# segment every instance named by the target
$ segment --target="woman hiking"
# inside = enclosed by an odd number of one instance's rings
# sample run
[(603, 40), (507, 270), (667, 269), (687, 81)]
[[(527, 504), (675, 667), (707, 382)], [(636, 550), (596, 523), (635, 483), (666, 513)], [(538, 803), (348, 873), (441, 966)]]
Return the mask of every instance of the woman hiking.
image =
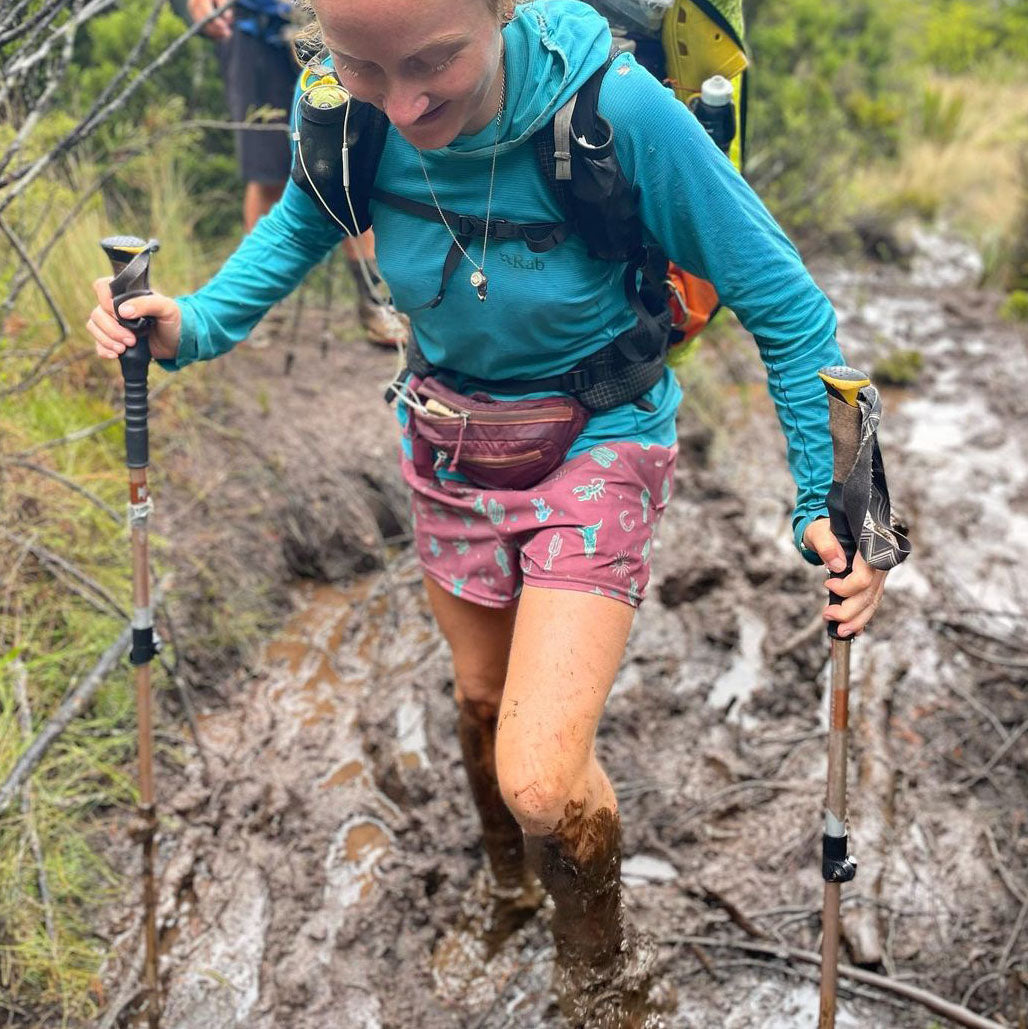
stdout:
[[(317, 24), (341, 86), (389, 119), (371, 201), (379, 263), (399, 309), (410, 316), (423, 368), (395, 383), (403, 476), (411, 490), (416, 544), (432, 609), (452, 650), (460, 743), (473, 796), (480, 814), (498, 920), (512, 929), (538, 904), (536, 874), (552, 897), (557, 996), (572, 1025), (602, 1028), (663, 1025), (648, 949), (625, 924), (620, 885), (620, 826), (616, 796), (595, 752), (595, 733), (647, 584), (653, 535), (671, 491), (676, 455), (675, 414), (682, 395), (673, 373), (660, 362), (653, 380), (633, 391), (634, 364), (623, 365), (601, 398), (553, 389), (552, 382), (628, 336), (641, 321), (622, 263), (595, 257), (575, 232), (541, 254), (505, 231), (511, 223), (556, 224), (564, 217), (531, 141), (611, 57), (611, 33), (602, 17), (578, 0), (312, 0)], [(612, 126), (617, 162), (633, 188), (645, 233), (678, 265), (710, 281), (755, 338), (765, 364), (798, 493), (792, 525), (803, 558), (841, 572), (846, 558), (829, 529), (825, 499), (832, 476), (831, 443), (819, 366), (842, 363), (833, 311), (776, 223), (686, 108), (625, 53), (603, 73), (597, 113)], [(171, 370), (230, 350), (341, 239), (341, 229), (292, 181), (281, 198), (206, 287), (175, 300), (153, 293), (121, 307), (123, 317), (152, 317), (151, 350)], [(885, 573), (869, 569), (858, 554), (851, 575), (826, 583), (844, 601), (825, 610), (847, 636), (862, 631), (881, 599)], [(133, 339), (114, 317), (108, 283), (102, 278), (88, 326), (101, 358), (116, 358)], [(524, 467), (524, 444), (495, 435), (497, 421), (531, 432), (543, 465)], [(464, 234), (465, 217), (478, 219), (478, 235)], [(449, 447), (438, 435), (457, 426)]]

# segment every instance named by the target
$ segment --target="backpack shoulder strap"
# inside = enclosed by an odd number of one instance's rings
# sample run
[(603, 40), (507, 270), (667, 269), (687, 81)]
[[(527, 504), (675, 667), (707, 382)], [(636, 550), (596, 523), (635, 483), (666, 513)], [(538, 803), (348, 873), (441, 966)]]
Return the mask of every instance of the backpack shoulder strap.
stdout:
[(621, 51), (615, 44), (605, 61), (555, 115), (551, 123), (537, 133), (535, 139), (538, 158), (544, 175), (575, 232), (586, 242), (590, 255), (601, 260), (636, 261), (642, 242), (642, 227), (638, 218), (633, 185), (624, 176), (615, 152), (613, 127), (598, 111), (599, 93), (606, 73)]
[(606, 61), (556, 114), (552, 123), (536, 135), (537, 150), (543, 172), (575, 233), (584, 240), (592, 258), (626, 264), (624, 280), (625, 295), (638, 318), (638, 326), (618, 339), (618, 345), (627, 359), (639, 363), (666, 348), (669, 322), (664, 283), (668, 260), (659, 247), (646, 244), (634, 186), (626, 177), (615, 153), (613, 126), (599, 112), (599, 95), (605, 75), (621, 51), (614, 45)]

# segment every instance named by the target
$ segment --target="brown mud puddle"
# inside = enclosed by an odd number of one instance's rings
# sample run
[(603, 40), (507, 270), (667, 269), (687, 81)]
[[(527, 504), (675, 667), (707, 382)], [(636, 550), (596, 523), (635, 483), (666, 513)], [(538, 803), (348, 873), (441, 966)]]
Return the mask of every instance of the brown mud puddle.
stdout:
[[(562, 1024), (549, 987), (554, 963), (547, 907), (515, 934), (464, 994), (440, 989), (432, 954), (457, 922), (482, 863), (477, 822), (462, 769), (448, 658), (429, 618), (411, 557), (404, 555), (350, 587), (302, 585), (295, 590), (295, 615), (266, 649), (257, 675), (201, 725), (214, 776), (206, 801), (165, 820), (164, 834), (188, 849), (190, 889), (165, 902), (165, 926), (178, 929), (162, 965), (168, 1029), (538, 1029)], [(655, 551), (655, 579), (636, 625), (598, 737), (598, 750), (622, 804), (624, 892), (629, 920), (658, 937), (660, 965), (679, 996), (668, 1029), (811, 1029), (817, 1022), (817, 988), (807, 971), (710, 945), (697, 952), (682, 936), (744, 939), (737, 912), (773, 940), (816, 950), (821, 890), (818, 849), (824, 780), (826, 650), (819, 626), (820, 573), (799, 563), (788, 538), (792, 488), (782, 462), (751, 442), (778, 439), (757, 358), (742, 345), (728, 367), (712, 352), (713, 374), (745, 382), (748, 397), (714, 419), (717, 431), (684, 409), (680, 429), (684, 458)], [(968, 284), (940, 286), (890, 269), (830, 267), (819, 277), (840, 310), (840, 339), (851, 363), (871, 365), (889, 347), (918, 347), (927, 359), (918, 392), (890, 396), (883, 436), (894, 499), (913, 522), (915, 557), (893, 577), (874, 631), (854, 646), (854, 726), (873, 685), (888, 687), (887, 752), (896, 774), (894, 812), (876, 878), (866, 874), (844, 893), (844, 909), (864, 909), (882, 926), (886, 970), (1014, 1024), (1025, 1006), (1028, 953), (992, 845), (1017, 883), (1028, 882), (1028, 862), (1016, 839), (1028, 798), (1026, 736), (1017, 736), (1028, 688), (1022, 667), (982, 661), (937, 627), (971, 608), (1024, 616), (1015, 576), (1028, 562), (1028, 459), (1019, 426), (1026, 422), (1024, 341), (1016, 329), (960, 313), (991, 301)], [(924, 1029), (933, 1015), (882, 996), (846, 996), (841, 1005), (838, 1029)], [(859, 797), (853, 796), (853, 852), (869, 859), (882, 844)], [(340, 386), (367, 395), (381, 368)], [(306, 401), (293, 407), (292, 432), (303, 437), (303, 407), (329, 408)], [(864, 754), (855, 740), (853, 782)], [(388, 450), (376, 422), (373, 445)]]

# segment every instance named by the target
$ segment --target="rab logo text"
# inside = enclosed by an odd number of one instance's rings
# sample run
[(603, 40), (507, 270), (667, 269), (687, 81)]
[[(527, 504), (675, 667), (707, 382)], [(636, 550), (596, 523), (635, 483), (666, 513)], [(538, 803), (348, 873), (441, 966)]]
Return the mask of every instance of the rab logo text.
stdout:
[(544, 269), (545, 265), (544, 261), (537, 255), (526, 256), (520, 255), (501, 254), (500, 258), (502, 262), (513, 269), (522, 270), (529, 270), (540, 271)]

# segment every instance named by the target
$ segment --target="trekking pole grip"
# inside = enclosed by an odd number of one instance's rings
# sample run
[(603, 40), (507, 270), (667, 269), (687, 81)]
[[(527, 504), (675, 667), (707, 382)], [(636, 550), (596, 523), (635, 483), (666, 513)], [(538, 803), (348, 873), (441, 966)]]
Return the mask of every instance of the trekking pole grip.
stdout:
[(148, 464), (148, 372), (150, 360), (149, 333), (153, 320), (147, 317), (131, 319), (120, 317), (120, 309), (123, 304), (133, 299), (150, 294), (149, 271), (151, 254), (159, 248), (155, 239), (148, 242), (132, 236), (114, 236), (101, 240), (101, 245), (111, 262), (115, 274), (110, 284), (115, 312), (120, 324), (134, 333), (137, 342), (119, 355), (125, 390), (125, 427), (126, 463), (129, 468), (145, 468)]
[[(818, 371), (828, 395), (829, 409), (829, 425), (833, 448), (833, 480), (827, 500), (831, 530), (842, 546), (846, 560), (846, 567), (839, 577), (851, 574), (854, 558), (858, 550), (859, 538), (854, 535), (845, 511), (844, 500), (844, 486), (856, 461), (860, 447), (861, 413), (858, 404), (859, 389), (870, 385), (870, 378), (863, 372), (847, 366), (828, 366)], [(833, 621), (828, 623), (828, 634), (833, 639), (846, 639), (838, 634), (839, 622)], [(834, 605), (842, 602), (843, 598), (829, 591), (830, 603)]]

